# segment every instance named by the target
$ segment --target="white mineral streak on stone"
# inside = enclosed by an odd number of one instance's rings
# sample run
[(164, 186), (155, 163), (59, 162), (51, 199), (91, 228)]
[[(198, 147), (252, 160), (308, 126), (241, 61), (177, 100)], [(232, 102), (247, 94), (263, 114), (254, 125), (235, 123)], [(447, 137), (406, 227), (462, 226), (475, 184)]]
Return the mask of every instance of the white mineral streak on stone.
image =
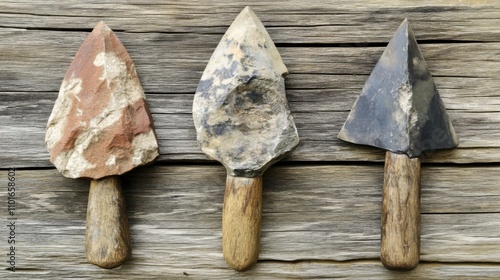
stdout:
[(110, 97), (108, 105), (100, 114), (90, 120), (88, 130), (80, 135), (88, 134), (85, 138), (90, 135), (97, 135), (103, 130), (112, 125), (122, 118), (122, 111), (128, 104), (127, 99), (122, 97), (121, 95), (113, 94)]
[(99, 79), (102, 81), (106, 81), (109, 89), (111, 82), (118, 80), (124, 76), (126, 76), (126, 67), (125, 63), (115, 56), (114, 53), (111, 53), (103, 51), (97, 55), (94, 61), (94, 65), (99, 67), (103, 67), (102, 75)]
[(57, 166), (64, 166), (64, 169), (58, 169), (65, 177), (74, 178), (78, 178), (84, 171), (88, 169), (95, 168), (96, 165), (91, 163), (84, 158), (83, 153), (83, 149), (78, 145), (77, 148), (70, 152), (64, 152), (59, 155), (54, 163)]
[[(103, 67), (103, 72), (100, 78), (101, 81), (106, 81), (108, 88), (109, 88), (112, 82), (115, 87), (113, 97), (117, 96), (124, 97), (116, 100), (118, 106), (127, 106), (123, 104), (132, 104), (139, 100), (144, 98), (144, 93), (142, 88), (135, 79), (130, 79), (125, 61), (124, 61), (111, 52), (107, 52), (103, 51), (97, 55), (94, 61), (94, 66)], [(132, 70), (135, 75), (135, 66)]]
[(159, 155), (157, 142), (153, 130), (146, 133), (138, 134), (133, 140), (132, 144), (134, 152), (133, 159), (133, 165), (140, 165), (149, 162), (153, 161)]
[[(113, 94), (111, 94), (108, 105), (100, 114), (90, 120), (89, 124), (87, 129), (79, 135), (75, 143), (76, 147), (67, 162), (68, 173), (62, 175), (70, 177), (80, 177), (80, 173), (88, 169), (95, 168), (95, 165), (89, 163), (83, 156), (83, 152), (93, 144), (100, 141), (99, 137), (102, 131), (116, 123), (123, 117), (122, 110), (135, 102), (140, 98), (144, 98), (144, 92), (136, 89), (141, 86), (133, 82), (128, 82), (125, 63), (113, 54), (103, 55), (105, 53), (100, 53), (94, 62), (96, 66), (105, 66), (106, 74), (101, 77), (109, 86), (112, 81), (115, 84), (116, 88)], [(134, 157), (132, 161), (134, 165), (139, 165), (152, 160), (158, 155), (158, 146), (154, 134), (151, 129), (148, 134), (154, 137), (137, 137), (133, 140), (140, 139), (144, 140), (137, 145), (133, 145), (134, 149)], [(152, 158), (150, 157), (138, 157), (135, 155), (150, 154), (154, 154), (156, 151), (156, 156)], [(110, 155), (110, 158), (116, 159), (116, 155)], [(107, 163), (111, 160), (107, 160), (106, 165), (112, 165)], [(150, 141), (149, 146), (145, 141)], [(100, 63), (104, 64), (96, 64), (96, 61)], [(111, 65), (105, 64), (111, 62)], [(140, 149), (148, 149), (144, 151)], [(75, 170), (73, 172), (68, 170)]]
[(76, 78), (72, 76), (69, 81), (66, 85), (63, 84), (61, 88), (62, 89), (64, 89), (64, 91), (67, 91), (67, 94), (72, 94), (79, 102), (81, 101), (78, 95), (82, 90), (82, 83), (81, 79)]
[(81, 177), (81, 173), (88, 169), (96, 168), (96, 165), (88, 161), (83, 154), (86, 149), (94, 142), (99, 141), (96, 131), (86, 130), (79, 135), (75, 142), (74, 148), (70, 150), (63, 152), (57, 156), (56, 161), (53, 163), (64, 176), (72, 178), (76, 178)]
[(405, 130), (408, 131), (411, 126), (409, 118), (410, 118), (409, 113), (413, 109), (412, 94), (412, 90), (411, 86), (408, 81), (402, 84), (397, 91), (397, 95), (395, 99), (399, 104), (399, 110), (397, 110), (399, 115), (394, 117), (397, 120), (403, 120), (407, 119), (407, 122), (402, 121), (400, 122), (401, 130)]
[[(64, 80), (60, 88), (59, 94), (48, 122), (46, 137), (46, 144), (49, 150), (51, 150), (55, 144), (61, 140), (63, 131), (67, 121), (66, 118), (70, 113), (72, 106), (72, 99), (66, 97), (71, 95), (76, 97), (79, 102), (78, 94), (82, 91), (82, 83), (81, 79), (75, 78), (72, 76), (68, 82)], [(56, 167), (64, 167), (62, 168), (58, 168), (62, 174), (68, 177), (78, 177), (82, 171), (92, 165), (78, 152), (71, 151), (62, 153), (58, 156), (56, 158), (54, 163)]]
[(75, 78), (73, 77), (68, 80), (70, 81), (63, 80), (59, 92), (58, 97), (53, 108), (51, 116), (49, 117), (48, 124), (46, 130), (46, 145), (50, 151), (54, 146), (62, 137), (62, 132), (66, 124), (66, 118), (70, 113), (71, 107), (73, 106), (71, 98), (67, 98), (66, 95), (72, 95), (76, 97), (78, 96), (82, 89), (81, 83), (82, 83), (81, 79)]
[(114, 155), (110, 155), (108, 158), (107, 162), (106, 160), (106, 165), (108, 166), (112, 166), (116, 164), (116, 156)]
[(420, 60), (416, 57), (414, 57), (412, 61), (413, 61), (413, 63), (417, 68), (420, 62)]
[(298, 144), (298, 134), (287, 104), (284, 86), (284, 77), (288, 72), (271, 38), (256, 15), (247, 7), (242, 11), (231, 25), (215, 50), (201, 78), (193, 104), (193, 115), (198, 141), (202, 149), (208, 156), (217, 160), (223, 164), (231, 175), (253, 177), (261, 174), (273, 163), (281, 158)]
[[(109, 40), (119, 41), (111, 31), (104, 23), (100, 23), (89, 36), (103, 41), (103, 51), (91, 50), (81, 55), (79, 59), (88, 59), (97, 68), (93, 69), (79, 69), (81, 75), (86, 75), (86, 84), (94, 87), (98, 92), (82, 89), (82, 78), (71, 75), (70, 81), (64, 80), (47, 126), (46, 140), (47, 146), (53, 158), (53, 163), (64, 176), (74, 178), (84, 176), (96, 179), (105, 176), (121, 174), (136, 166), (149, 163), (158, 156), (158, 144), (152, 126), (152, 121), (147, 111), (147, 105), (142, 88), (135, 72), (135, 67), (126, 53), (123, 57), (118, 57), (112, 49), (104, 47), (105, 37), (110, 36)], [(70, 114), (74, 114), (73, 118), (76, 122), (78, 128), (71, 131), (66, 131)], [(93, 105), (80, 103), (83, 99), (80, 95), (93, 96), (90, 100), (101, 103)], [(74, 134), (67, 143), (60, 143), (64, 133), (70, 133)], [(101, 75), (97, 81), (90, 80), (92, 71), (100, 71)], [(133, 141), (128, 144), (127, 139), (129, 134), (135, 134)], [(59, 145), (58, 154), (52, 154), (52, 150), (55, 145)], [(137, 122), (129, 117), (142, 116)], [(130, 116), (124, 116), (124, 112), (132, 112)], [(143, 120), (145, 115), (149, 118), (149, 122)], [(82, 116), (87, 118), (88, 122), (81, 120)], [(104, 87), (95, 86), (102, 82)], [(73, 139), (74, 145), (70, 143)]]

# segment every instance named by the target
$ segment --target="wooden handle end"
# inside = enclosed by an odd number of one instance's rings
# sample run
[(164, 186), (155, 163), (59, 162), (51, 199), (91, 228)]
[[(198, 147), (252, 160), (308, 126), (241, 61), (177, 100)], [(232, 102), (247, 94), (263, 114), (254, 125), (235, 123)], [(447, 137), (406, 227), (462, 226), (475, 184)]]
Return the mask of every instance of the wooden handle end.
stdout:
[(385, 160), (384, 180), (382, 206), (381, 227), (381, 260), (385, 267), (392, 270), (410, 270), (416, 267), (419, 263), (420, 251), (420, 158), (410, 158), (406, 155), (387, 152)]
[(262, 207), (262, 177), (249, 178), (228, 176), (227, 177), (224, 202), (222, 225), (222, 247), (224, 258), (228, 265), (235, 270), (242, 271), (247, 269), (257, 262), (259, 253), (261, 225)]
[(97, 180), (92, 180), (90, 188), (87, 212), (85, 247), (87, 260), (91, 263), (104, 268), (112, 268), (120, 266), (131, 254), (131, 242), (124, 198), (121, 189), (121, 185), (118, 176), (112, 176)]

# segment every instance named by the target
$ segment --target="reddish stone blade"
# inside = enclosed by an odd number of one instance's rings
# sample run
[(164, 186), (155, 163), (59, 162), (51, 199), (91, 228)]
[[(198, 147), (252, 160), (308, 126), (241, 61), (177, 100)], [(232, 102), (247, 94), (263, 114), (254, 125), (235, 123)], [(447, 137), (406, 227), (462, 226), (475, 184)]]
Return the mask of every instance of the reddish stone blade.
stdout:
[(64, 176), (74, 178), (80, 177), (101, 178), (106, 176), (122, 174), (137, 166), (149, 163), (159, 155), (158, 145), (150, 112), (132, 60), (119, 39), (104, 22), (100, 22), (82, 44), (67, 71), (61, 86), (59, 94), (48, 122), (46, 134), (46, 143), (51, 156), (50, 160)]

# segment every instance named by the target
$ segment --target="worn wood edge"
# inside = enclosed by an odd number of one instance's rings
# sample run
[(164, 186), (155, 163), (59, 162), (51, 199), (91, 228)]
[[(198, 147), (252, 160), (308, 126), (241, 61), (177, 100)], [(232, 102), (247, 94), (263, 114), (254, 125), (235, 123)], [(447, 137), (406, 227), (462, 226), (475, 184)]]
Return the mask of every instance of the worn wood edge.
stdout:
[[(386, 39), (388, 30), (395, 30), (404, 18), (408, 17), (417, 23), (415, 30), (422, 33), (422, 39), (440, 38), (470, 40), (498, 40), (499, 32), (488, 27), (493, 25), (500, 8), (497, 2), (491, 1), (464, 0), (459, 2), (446, 0), (413, 2), (409, 1), (388, 2), (376, 1), (353, 2), (345, 0), (327, 4), (323, 1), (309, 1), (306, 6), (302, 1), (292, 1), (276, 3), (265, 1), (252, 2), (252, 7), (270, 31), (271, 35), (275, 41), (279, 42), (292, 40), (302, 42), (371, 42)], [(32, 1), (29, 6), (18, 3), (3, 3), (0, 7), (4, 27), (51, 29), (58, 29), (62, 26), (69, 29), (93, 28), (97, 14), (101, 20), (106, 20), (112, 28), (134, 32), (168, 32), (223, 33), (236, 16), (249, 3), (242, 1), (206, 4), (200, 1), (193, 2), (188, 5), (172, 3), (157, 2), (140, 5), (125, 3), (114, 3), (103, 8), (102, 4), (69, 2), (62, 6), (55, 2)], [(435, 20), (440, 20), (440, 24), (436, 24)], [(479, 18), (477, 14), (484, 14)]]
[[(213, 51), (220, 40), (222, 35), (207, 35), (148, 33), (133, 34), (116, 32), (134, 61), (142, 84), (146, 92), (191, 93), (195, 91), (202, 73)], [(2, 72), (0, 91), (58, 91), (65, 72), (78, 48), (89, 32), (44, 31), (0, 31), (0, 65), (8, 66)], [(367, 77), (370, 73), (385, 47), (376, 44), (356, 45), (348, 44), (336, 47), (299, 45), (291, 47), (277, 45), (290, 74), (286, 79), (287, 89), (341, 89), (345, 92), (360, 91)], [(430, 71), (437, 80), (438, 89), (442, 88), (439, 77), (444, 77), (444, 89), (448, 86), (454, 89), (468, 89), (474, 96), (498, 84), (499, 63), (500, 43), (443, 43), (427, 44), (423, 41), (420, 45)], [(388, 37), (386, 43), (392, 36), (392, 31)]]
[(0, 275), (12, 279), (23, 279), (27, 277), (39, 279), (51, 279), (62, 277), (85, 279), (94, 279), (100, 277), (110, 279), (159, 279), (157, 277), (179, 279), (219, 279), (223, 278), (240, 279), (270, 278), (275, 279), (305, 279), (326, 278), (367, 279), (461, 279), (465, 280), (474, 279), (496, 279), (500, 271), (500, 267), (496, 265), (476, 263), (467, 264), (463, 263), (458, 264), (425, 262), (413, 271), (407, 272), (396, 272), (386, 270), (378, 260), (367, 260), (348, 262), (321, 261), (307, 260), (290, 262), (268, 261), (260, 261), (251, 269), (245, 272), (238, 272), (212, 265), (199, 265), (196, 261), (189, 265), (181, 266), (170, 260), (160, 264), (125, 265), (117, 269), (106, 271), (97, 269), (81, 264), (73, 264), (68, 260), (62, 260), (64, 264), (54, 269), (44, 268), (21, 269), (12, 274), (1, 270)]

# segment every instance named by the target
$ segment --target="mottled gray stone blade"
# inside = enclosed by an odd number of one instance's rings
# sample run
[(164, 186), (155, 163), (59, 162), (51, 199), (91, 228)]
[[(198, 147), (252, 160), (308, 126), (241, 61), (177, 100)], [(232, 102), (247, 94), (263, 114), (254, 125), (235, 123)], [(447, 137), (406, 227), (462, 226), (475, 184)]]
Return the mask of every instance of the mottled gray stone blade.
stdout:
[(50, 160), (64, 176), (73, 178), (86, 177), (97, 179), (107, 176), (122, 174), (137, 166), (149, 163), (159, 155), (158, 147), (152, 119), (148, 109), (147, 103), (132, 60), (118, 38), (104, 22), (100, 22), (81, 45), (66, 73), (46, 129), (46, 143), (51, 156)]
[(193, 107), (193, 115), (198, 141), (203, 152), (224, 165), (230, 175), (237, 176), (253, 177), (261, 175), (272, 164), (280, 159), (295, 147), (299, 140), (296, 128), (288, 106), (285, 93), (284, 78), (288, 72), (273, 42), (263, 25), (248, 6), (238, 16), (226, 32), (213, 54), (202, 76), (194, 98)]
[(423, 151), (430, 150), (451, 148), (458, 145), (458, 138), (447, 114), (445, 108), (407, 20), (405, 20), (398, 29), (377, 63), (348, 117), (338, 136), (339, 139), (353, 143), (369, 145), (385, 149), (397, 153), (405, 153), (411, 157), (418, 157)]

